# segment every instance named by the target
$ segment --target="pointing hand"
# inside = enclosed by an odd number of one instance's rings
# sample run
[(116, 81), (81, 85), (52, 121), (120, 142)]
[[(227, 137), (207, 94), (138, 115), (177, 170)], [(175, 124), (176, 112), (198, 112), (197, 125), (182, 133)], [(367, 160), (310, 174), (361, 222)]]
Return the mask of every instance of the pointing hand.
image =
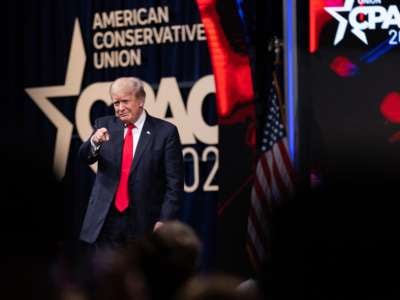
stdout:
[(103, 143), (104, 142), (108, 141), (110, 138), (110, 137), (109, 133), (107, 129), (103, 127), (103, 128), (98, 129), (94, 134), (92, 138), (92, 140), (95, 145), (99, 145)]

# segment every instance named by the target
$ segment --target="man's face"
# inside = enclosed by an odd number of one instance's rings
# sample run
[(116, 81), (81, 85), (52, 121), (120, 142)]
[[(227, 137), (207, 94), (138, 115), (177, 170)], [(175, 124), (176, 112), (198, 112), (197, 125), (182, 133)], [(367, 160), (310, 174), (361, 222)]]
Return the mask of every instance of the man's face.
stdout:
[(125, 124), (130, 123), (135, 123), (140, 116), (143, 110), (144, 101), (140, 99), (136, 98), (134, 94), (130, 92), (126, 92), (120, 91), (122, 92), (114, 92), (111, 94), (113, 106), (115, 111), (115, 115)]

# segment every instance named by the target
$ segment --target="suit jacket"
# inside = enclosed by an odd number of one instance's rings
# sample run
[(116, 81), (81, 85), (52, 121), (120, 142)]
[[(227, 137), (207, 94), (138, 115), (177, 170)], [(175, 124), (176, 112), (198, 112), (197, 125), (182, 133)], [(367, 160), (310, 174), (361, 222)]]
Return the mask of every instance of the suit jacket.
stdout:
[[(134, 235), (140, 235), (151, 232), (156, 222), (176, 218), (178, 212), (183, 191), (183, 168), (182, 147), (177, 129), (173, 124), (151, 116), (147, 114), (137, 146), (130, 172), (128, 183), (130, 198), (130, 216), (134, 225)], [(124, 125), (116, 116), (101, 117), (95, 121), (95, 131), (99, 128), (105, 127), (109, 131), (110, 140), (102, 144), (96, 156), (92, 153), (90, 139), (81, 145), (79, 152), (81, 159), (90, 164), (98, 162), (98, 171), (89, 201), (80, 235), (80, 239), (89, 243), (95, 242), (103, 225), (108, 212), (114, 200), (114, 196), (119, 182), (124, 134)]]

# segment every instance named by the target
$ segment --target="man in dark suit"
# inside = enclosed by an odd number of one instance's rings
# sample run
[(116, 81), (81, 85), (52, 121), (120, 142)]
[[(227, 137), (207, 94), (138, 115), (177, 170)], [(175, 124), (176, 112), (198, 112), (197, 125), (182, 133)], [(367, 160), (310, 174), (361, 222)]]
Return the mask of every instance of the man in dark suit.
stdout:
[(110, 92), (116, 116), (101, 117), (95, 121), (94, 132), (88, 140), (82, 144), (79, 151), (81, 157), (86, 163), (91, 164), (98, 162), (97, 176), (92, 190), (80, 235), (80, 239), (97, 247), (108, 246), (122, 246), (126, 241), (151, 232), (162, 226), (164, 220), (175, 219), (177, 215), (183, 190), (183, 162), (181, 145), (179, 135), (176, 127), (170, 123), (151, 116), (144, 110), (145, 94), (142, 81), (133, 77), (124, 77), (116, 79), (111, 85)]

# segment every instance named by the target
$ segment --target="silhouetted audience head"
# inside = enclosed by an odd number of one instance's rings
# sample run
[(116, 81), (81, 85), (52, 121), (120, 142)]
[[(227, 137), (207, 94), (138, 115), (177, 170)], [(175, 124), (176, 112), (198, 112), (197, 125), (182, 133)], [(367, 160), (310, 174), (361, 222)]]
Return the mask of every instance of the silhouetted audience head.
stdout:
[(249, 300), (261, 300), (263, 296), (261, 288), (259, 286), (259, 282), (251, 278), (241, 282), (237, 287), (236, 289), (240, 295), (243, 295), (244, 299)]
[(67, 256), (61, 258), (55, 269), (62, 295), (84, 297), (88, 300), (131, 300), (135, 299), (146, 300), (164, 300), (173, 299), (176, 292), (195, 272), (198, 259), (201, 249), (201, 243), (196, 234), (189, 226), (178, 221), (168, 221), (153, 233), (139, 239), (133, 240), (124, 247), (118, 248), (94, 248), (83, 256), (78, 262), (78, 270), (72, 270)]
[(180, 289), (177, 295), (176, 299), (179, 300), (242, 300), (249, 299), (246, 294), (239, 290), (237, 288), (242, 281), (238, 278), (230, 275), (220, 274), (213, 274), (209, 275), (199, 275), (192, 278)]
[(191, 227), (179, 221), (167, 221), (160, 228), (155, 231), (154, 235), (155, 239), (158, 239), (168, 250), (173, 256), (169, 257), (181, 271), (189, 274), (193, 273), (199, 261), (198, 262), (202, 246), (201, 242), (197, 235)]
[(177, 291), (187, 279), (193, 275), (196, 269), (196, 264), (201, 248), (201, 244), (195, 232), (187, 225), (178, 221), (164, 222), (166, 223), (154, 233), (141, 239), (133, 241), (129, 246), (122, 250), (126, 260), (126, 264), (139, 271), (142, 275), (151, 299), (156, 300), (158, 299), (163, 300), (172, 299)]
[(130, 264), (125, 252), (111, 249), (104, 249), (97, 251), (92, 260), (92, 284), (87, 286), (87, 295), (89, 295), (89, 300), (111, 300), (115, 299), (122, 300), (130, 300), (141, 299), (145, 300), (150, 299), (148, 293), (147, 287), (141, 272), (135, 264)]

